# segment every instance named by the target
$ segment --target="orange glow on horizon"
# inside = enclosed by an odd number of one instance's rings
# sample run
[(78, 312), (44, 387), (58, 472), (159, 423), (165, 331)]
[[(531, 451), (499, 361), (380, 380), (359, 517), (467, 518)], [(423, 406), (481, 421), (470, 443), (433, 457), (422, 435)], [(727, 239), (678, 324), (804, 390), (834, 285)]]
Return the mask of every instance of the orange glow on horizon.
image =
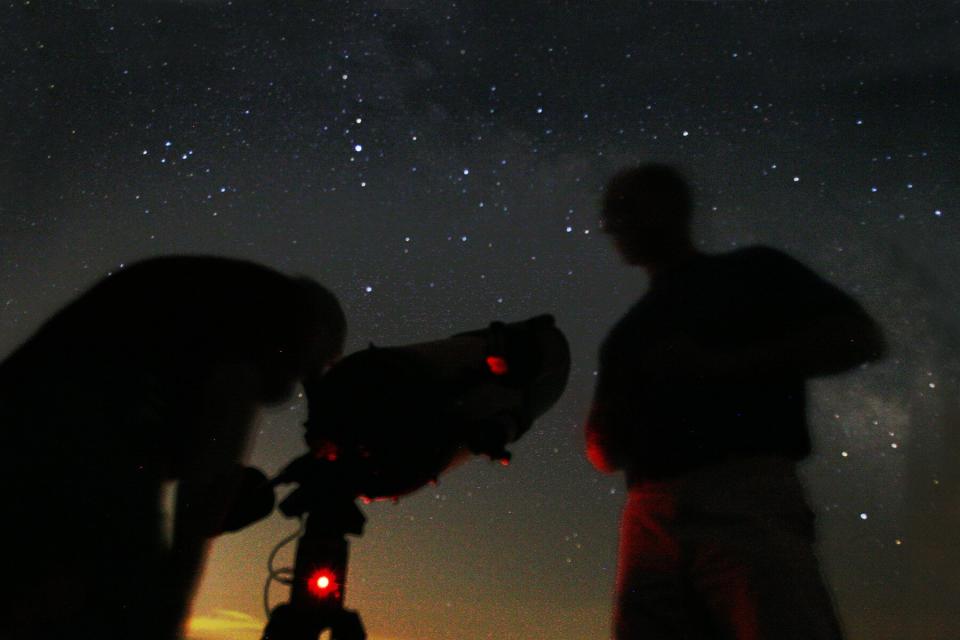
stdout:
[[(211, 613), (198, 614), (191, 617), (187, 624), (186, 640), (260, 640), (266, 621), (239, 611), (218, 609)], [(393, 636), (374, 634), (368, 636), (368, 640), (408, 640)]]

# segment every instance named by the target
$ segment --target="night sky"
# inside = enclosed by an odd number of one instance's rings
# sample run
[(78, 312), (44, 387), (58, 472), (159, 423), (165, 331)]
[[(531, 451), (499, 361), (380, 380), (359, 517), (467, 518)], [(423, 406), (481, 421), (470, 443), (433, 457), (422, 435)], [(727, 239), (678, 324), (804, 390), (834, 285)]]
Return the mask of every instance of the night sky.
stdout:
[[(570, 339), (574, 364), (567, 395), (514, 448), (514, 463), (506, 468), (478, 459), (397, 504), (369, 505), (367, 534), (354, 542), (346, 603), (361, 611), (372, 640), (597, 639), (608, 633), (623, 477), (597, 474), (584, 459), (581, 424), (592, 393), (597, 347), (610, 326), (647, 287), (642, 272), (622, 265), (596, 223), (604, 179), (624, 164), (653, 160), (682, 164), (697, 186), (696, 242), (711, 253), (762, 242), (787, 251), (851, 293), (884, 325), (892, 348), (885, 362), (811, 385), (811, 418), (817, 452), (803, 468), (818, 518), (824, 567), (851, 639), (954, 639), (960, 624), (960, 463), (960, 294), (960, 3), (734, 3), (518, 1), (52, 2), (17, 0), (0, 8), (0, 353), (9, 354), (50, 314), (104, 275), (145, 256), (185, 252), (236, 256), (317, 278), (340, 296), (350, 324), (348, 352), (367, 346), (413, 343), (549, 311)], [(261, 593), (268, 550), (296, 524), (277, 516), (217, 541), (194, 609), (193, 639), (257, 638), (264, 620)], [(262, 416), (251, 461), (272, 474), (301, 451), (302, 402), (296, 398)]]

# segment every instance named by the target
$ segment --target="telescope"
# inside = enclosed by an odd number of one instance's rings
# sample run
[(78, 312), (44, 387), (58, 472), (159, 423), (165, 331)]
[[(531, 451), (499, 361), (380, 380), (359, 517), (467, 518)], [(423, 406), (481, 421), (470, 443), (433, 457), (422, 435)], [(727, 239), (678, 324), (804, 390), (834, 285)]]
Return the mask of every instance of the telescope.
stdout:
[(332, 640), (364, 640), (366, 636), (359, 614), (344, 607), (349, 547), (346, 535), (361, 536), (366, 519), (356, 502), (398, 498), (416, 491), (462, 461), (478, 454), (507, 465), (512, 457), (506, 447), (520, 438), (561, 397), (569, 376), (570, 358), (568, 343), (550, 315), (541, 315), (516, 323), (495, 322), (483, 329), (457, 334), (448, 339), (396, 347), (371, 347), (343, 358), (325, 374), (303, 381), (308, 405), (305, 439), (310, 451), (293, 461), (270, 483), (274, 486), (292, 484), (297, 487), (278, 505), (284, 516), (301, 518), (303, 526), (291, 575), (271, 569), (271, 577), (290, 586), (290, 600), (271, 610), (262, 638), (266, 640), (315, 640), (329, 628)]

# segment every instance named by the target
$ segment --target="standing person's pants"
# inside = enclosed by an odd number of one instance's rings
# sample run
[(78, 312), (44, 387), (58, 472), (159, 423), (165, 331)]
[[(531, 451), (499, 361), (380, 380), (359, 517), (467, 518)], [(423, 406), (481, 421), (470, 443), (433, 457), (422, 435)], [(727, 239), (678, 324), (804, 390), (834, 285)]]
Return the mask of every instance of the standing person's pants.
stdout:
[(757, 458), (726, 462), (665, 481), (639, 483), (630, 489), (622, 518), (615, 616), (615, 637), (620, 640), (838, 640), (843, 637), (813, 551), (813, 518), (792, 462), (776, 458)]

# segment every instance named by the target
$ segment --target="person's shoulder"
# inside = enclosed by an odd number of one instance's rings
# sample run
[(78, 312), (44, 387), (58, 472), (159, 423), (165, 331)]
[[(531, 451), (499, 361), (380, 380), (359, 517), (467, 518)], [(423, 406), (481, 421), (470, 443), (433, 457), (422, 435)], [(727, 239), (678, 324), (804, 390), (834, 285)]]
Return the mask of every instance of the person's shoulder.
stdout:
[(764, 245), (753, 245), (746, 247), (740, 248), (720, 256), (718, 256), (731, 262), (741, 263), (745, 262), (774, 264), (778, 263), (783, 264), (795, 264), (798, 262), (786, 253), (778, 249)]
[(775, 248), (763, 245), (752, 245), (719, 256), (731, 269), (740, 270), (745, 270), (760, 274), (771, 276), (775, 274), (780, 275), (791, 273), (797, 275), (802, 273), (809, 274), (814, 273), (801, 262), (785, 252)]
[(220, 256), (197, 254), (172, 254), (145, 258), (123, 266), (118, 274), (187, 273), (201, 273), (256, 272), (280, 275), (277, 271), (267, 266), (244, 259)]
[(795, 295), (800, 291), (804, 291), (806, 295), (820, 295), (830, 290), (832, 286), (827, 279), (810, 266), (780, 250), (765, 246), (751, 246), (729, 254), (740, 265), (737, 269), (744, 279), (780, 293), (791, 292)]
[(283, 287), (293, 282), (292, 278), (268, 266), (242, 259), (208, 255), (165, 255), (146, 258), (124, 266), (101, 281), (100, 285), (112, 291), (117, 291), (153, 289), (157, 294), (168, 292), (182, 295), (190, 291), (201, 291), (213, 288), (257, 290), (263, 288)]

